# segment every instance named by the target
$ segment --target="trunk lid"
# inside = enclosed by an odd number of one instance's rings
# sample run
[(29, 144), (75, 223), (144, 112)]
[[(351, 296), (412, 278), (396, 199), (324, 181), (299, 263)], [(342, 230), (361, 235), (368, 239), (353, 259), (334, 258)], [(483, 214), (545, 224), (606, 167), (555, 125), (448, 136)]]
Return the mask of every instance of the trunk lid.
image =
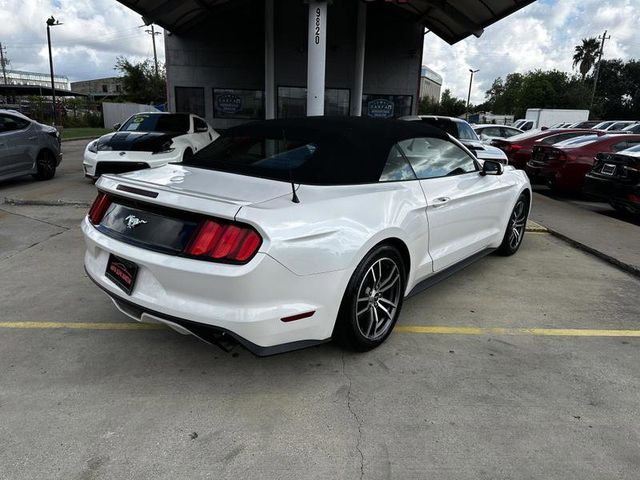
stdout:
[(611, 153), (598, 153), (591, 172), (605, 178), (609, 178), (631, 183), (640, 183), (640, 156)]
[(291, 184), (284, 182), (184, 166), (177, 164), (170, 164), (159, 168), (136, 171), (116, 176), (103, 175), (97, 183), (97, 188), (116, 196), (123, 196), (173, 209), (177, 209), (230, 219), (234, 218), (239, 209), (244, 206), (265, 202), (284, 195), (291, 195)]

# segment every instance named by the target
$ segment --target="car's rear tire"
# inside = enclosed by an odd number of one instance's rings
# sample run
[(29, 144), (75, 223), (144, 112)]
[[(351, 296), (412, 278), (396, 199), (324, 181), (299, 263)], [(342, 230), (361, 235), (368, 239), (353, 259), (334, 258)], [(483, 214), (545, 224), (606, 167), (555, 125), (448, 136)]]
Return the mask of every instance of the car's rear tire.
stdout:
[(34, 178), (38, 180), (48, 180), (54, 177), (56, 172), (56, 160), (53, 154), (48, 150), (42, 150), (38, 155), (36, 162), (36, 167), (37, 171), (33, 175)]
[(525, 232), (529, 209), (529, 198), (523, 193), (518, 199), (509, 218), (507, 226), (503, 240), (497, 251), (500, 255), (509, 256), (517, 252), (522, 242)]
[(356, 351), (366, 351), (375, 348), (384, 342), (393, 329), (402, 307), (406, 282), (405, 266), (397, 249), (392, 246), (383, 244), (368, 253), (355, 270), (347, 286), (341, 305), (333, 336), (343, 345)]

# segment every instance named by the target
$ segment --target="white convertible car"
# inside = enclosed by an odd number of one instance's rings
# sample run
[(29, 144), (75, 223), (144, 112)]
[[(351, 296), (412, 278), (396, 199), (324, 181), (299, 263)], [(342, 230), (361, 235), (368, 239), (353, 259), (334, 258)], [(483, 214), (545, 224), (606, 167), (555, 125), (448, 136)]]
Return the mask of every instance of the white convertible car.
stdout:
[(105, 135), (89, 143), (84, 152), (83, 168), (85, 176), (94, 180), (104, 173), (120, 173), (163, 166), (171, 162), (179, 162), (191, 156), (214, 141), (219, 135), (205, 120), (193, 114), (180, 113), (146, 112), (134, 114), (121, 125), (113, 125), (116, 131)]
[(445, 132), (421, 122), (351, 118), (310, 117), (305, 119), (264, 121), (231, 128), (209, 146), (179, 164), (118, 175), (103, 175), (97, 183), (99, 193), (82, 225), (87, 247), (84, 263), (89, 277), (112, 298), (119, 311), (140, 322), (161, 322), (183, 333), (189, 333), (226, 348), (236, 341), (257, 355), (268, 355), (320, 343), (338, 337), (357, 351), (377, 347), (389, 336), (400, 313), (404, 299), (496, 249), (502, 255), (513, 255), (521, 244), (531, 203), (531, 188), (525, 173), (493, 161), (479, 162), (468, 149)]

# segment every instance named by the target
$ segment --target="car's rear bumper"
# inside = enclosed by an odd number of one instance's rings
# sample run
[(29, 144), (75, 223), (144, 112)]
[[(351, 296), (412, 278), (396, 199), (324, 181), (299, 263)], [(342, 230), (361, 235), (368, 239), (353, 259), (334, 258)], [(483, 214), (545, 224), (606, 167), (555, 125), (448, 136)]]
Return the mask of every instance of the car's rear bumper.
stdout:
[[(82, 225), (86, 243), (85, 268), (89, 277), (109, 295), (120, 310), (135, 320), (165, 323), (173, 327), (177, 325), (199, 337), (205, 337), (202, 328), (229, 335), (257, 355), (266, 355), (303, 347), (330, 339), (348, 277), (345, 271), (303, 276), (296, 275), (265, 253), (258, 253), (247, 265), (227, 265), (169, 255), (151, 251), (118, 241), (101, 233), (85, 219)], [(138, 264), (138, 275), (132, 292), (129, 296), (104, 275), (110, 253)], [(312, 311), (313, 315), (307, 318), (286, 322), (281, 319)]]
[(636, 184), (631, 184), (612, 178), (607, 178), (597, 174), (586, 174), (584, 188), (584, 193), (588, 195), (608, 202), (617, 206), (623, 207), (634, 213), (640, 213), (640, 201), (635, 201), (640, 199), (640, 185)]

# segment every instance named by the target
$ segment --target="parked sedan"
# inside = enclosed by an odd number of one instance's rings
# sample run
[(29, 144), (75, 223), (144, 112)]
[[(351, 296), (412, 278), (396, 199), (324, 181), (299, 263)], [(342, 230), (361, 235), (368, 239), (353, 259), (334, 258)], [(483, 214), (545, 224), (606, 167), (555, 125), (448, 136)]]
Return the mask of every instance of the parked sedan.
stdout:
[(261, 356), (323, 343), (336, 336), (356, 350), (368, 350), (381, 344), (390, 334), (400, 314), (404, 298), (423, 289), (493, 250), (509, 256), (520, 248), (531, 203), (531, 189), (525, 173), (489, 160), (480, 163), (457, 139), (422, 122), (352, 118), (311, 117), (300, 119), (262, 121), (228, 129), (217, 141), (180, 164), (117, 175), (103, 175), (97, 183), (99, 193), (82, 225), (87, 247), (84, 263), (89, 277), (112, 298), (117, 308), (134, 320), (164, 323), (183, 333), (190, 333), (227, 348), (233, 340)]
[(629, 125), (621, 130), (622, 133), (633, 134), (640, 134), (640, 121), (639, 123), (635, 123), (631, 125)]
[(608, 121), (602, 122), (591, 128), (606, 131), (614, 131), (621, 130), (628, 126), (635, 124), (638, 121), (629, 121), (626, 120), (622, 121)]
[(509, 159), (509, 163), (519, 169), (525, 169), (527, 163), (531, 158), (534, 145), (549, 145), (564, 140), (593, 133), (593, 131), (586, 129), (549, 129), (545, 130), (536, 130), (513, 136), (507, 139), (494, 139), (490, 144), (504, 151)]
[(16, 111), (0, 109), (0, 181), (29, 174), (39, 180), (48, 180), (54, 177), (56, 170), (62, 159), (60, 134), (55, 128), (37, 122)]
[(419, 116), (410, 116), (402, 117), (401, 120), (410, 121), (420, 121), (440, 129), (444, 131), (461, 142), (474, 153), (477, 158), (481, 160), (489, 160), (498, 161), (504, 164), (509, 163), (506, 155), (499, 149), (483, 143), (469, 123), (462, 119), (454, 117), (427, 115), (421, 115)]
[(490, 143), (492, 139), (502, 138), (508, 138), (523, 133), (520, 129), (504, 125), (484, 124), (472, 127), (483, 143)]
[(599, 153), (592, 169), (586, 176), (584, 189), (585, 193), (608, 202), (617, 210), (640, 215), (640, 144), (629, 149), (614, 153)]
[(615, 153), (640, 144), (640, 135), (610, 134), (601, 136), (589, 135), (551, 145), (535, 146), (532, 159), (527, 163), (526, 172), (532, 178), (547, 183), (554, 189), (559, 191), (576, 192), (581, 190), (584, 184), (585, 175), (592, 169), (597, 153)]
[(116, 132), (105, 135), (89, 143), (85, 149), (83, 165), (85, 176), (94, 180), (104, 173), (120, 173), (142, 169), (159, 167), (171, 162), (180, 162), (207, 146), (218, 137), (218, 133), (203, 119), (193, 114), (152, 112), (150, 113), (139, 113), (132, 116), (122, 125), (114, 125)]

